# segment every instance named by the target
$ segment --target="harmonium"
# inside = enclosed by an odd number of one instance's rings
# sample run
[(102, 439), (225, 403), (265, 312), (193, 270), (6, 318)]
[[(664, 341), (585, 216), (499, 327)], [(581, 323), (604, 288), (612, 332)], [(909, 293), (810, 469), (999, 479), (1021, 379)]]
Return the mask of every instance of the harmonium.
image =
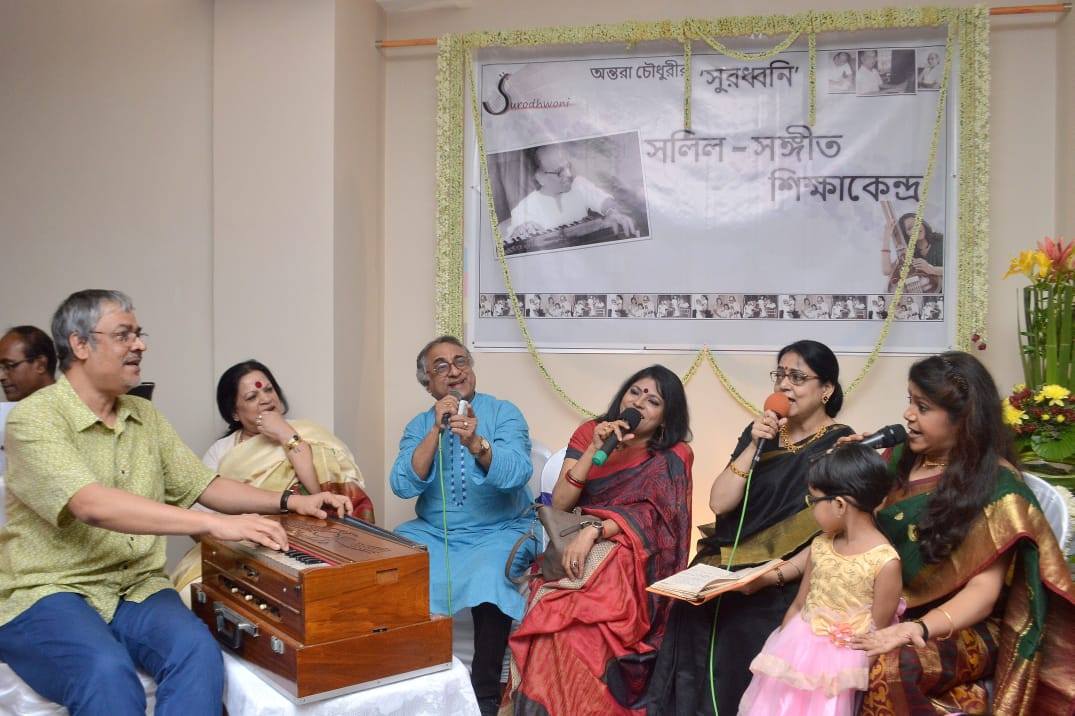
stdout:
[(203, 582), (191, 586), (192, 607), (224, 646), (254, 666), (254, 670), (275, 689), (300, 704), (451, 668), (451, 618), (429, 615), (428, 554), (423, 546), (351, 517), (324, 520), (292, 514), (268, 516), (280, 522), (288, 535), (289, 551), (279, 552), (246, 542), (223, 542), (208, 538), (202, 540)]
[(584, 246), (589, 244), (607, 241), (617, 237), (617, 228), (610, 222), (601, 216), (590, 216), (575, 222), (546, 230), (511, 242), (506, 241), (504, 245), (505, 254), (510, 255), (529, 252), (549, 250), (568, 247)]

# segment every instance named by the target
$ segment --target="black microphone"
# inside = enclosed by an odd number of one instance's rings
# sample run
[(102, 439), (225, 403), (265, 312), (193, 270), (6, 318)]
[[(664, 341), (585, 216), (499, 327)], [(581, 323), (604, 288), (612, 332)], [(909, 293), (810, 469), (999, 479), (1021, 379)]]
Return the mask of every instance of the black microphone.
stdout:
[[(600, 450), (596, 452), (592, 460), (593, 464), (600, 466), (604, 464), (618, 443), (619, 439), (614, 431), (605, 441)], [(621, 413), (618, 419), (626, 422), (630, 431), (635, 430), (643, 418), (641, 414), (636, 408), (628, 408)]]
[(868, 448), (881, 449), (889, 448), (906, 441), (907, 435), (903, 426), (898, 424), (894, 424), (885, 427), (866, 437), (861, 441), (858, 444)]
[[(465, 409), (465, 402), (462, 395), (458, 390), (452, 389), (448, 391), (449, 395), (456, 398), (459, 402), (460, 406), (460, 414), (462, 414)], [(450, 412), (445, 412), (442, 416), (441, 423), (444, 428), (448, 427), (451, 414)]]

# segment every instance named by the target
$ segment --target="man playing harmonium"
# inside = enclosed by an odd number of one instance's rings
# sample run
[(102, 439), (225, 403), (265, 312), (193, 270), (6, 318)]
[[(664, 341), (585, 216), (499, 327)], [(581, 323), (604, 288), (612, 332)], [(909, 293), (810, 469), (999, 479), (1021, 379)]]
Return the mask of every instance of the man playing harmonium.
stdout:
[[(457, 338), (442, 335), (425, 346), (417, 356), (417, 378), (436, 402), (406, 425), (391, 476), (392, 491), (401, 498), (417, 497), (417, 518), (397, 527), (397, 533), (429, 546), (431, 611), (446, 614), (470, 607), (474, 623), (474, 656), (470, 678), (483, 715), (496, 713), (502, 664), (512, 619), (521, 619), (525, 605), (523, 597), (504, 574), (505, 562), (517, 539), (528, 532), (533, 520), (525, 514), (532, 500), (527, 484), (532, 474), (528, 427), (519, 409), (511, 403), (475, 391), (476, 381), (471, 354)], [(520, 555), (519, 562), (528, 564), (532, 557)], [(460, 411), (463, 399), (469, 404)]]
[(574, 223), (584, 219), (592, 213), (600, 215), (622, 236), (631, 237), (638, 235), (634, 221), (616, 205), (614, 198), (585, 177), (575, 175), (570, 157), (562, 147), (555, 145), (545, 145), (535, 149), (532, 154), (535, 166), (533, 177), (538, 188), (526, 195), (514, 208), (504, 234), (509, 243), (520, 240), (547, 230)]
[[(148, 672), (157, 682), (157, 714), (213, 714), (222, 711), (223, 667), (218, 647), (201, 621), (185, 608), (164, 573), (165, 541), (161, 535), (182, 534), (251, 541), (273, 549), (287, 549), (287, 538), (280, 524), (254, 514), (290, 511), (325, 518), (329, 509), (341, 516), (351, 508), (345, 497), (325, 493), (303, 496), (268, 492), (229, 479), (219, 479), (187, 448), (164, 417), (148, 401), (125, 394), (140, 381), (140, 363), (147, 344), (128, 297), (117, 291), (85, 290), (68, 296), (53, 316), (52, 331), (63, 375), (56, 383), (27, 397), (11, 412), (7, 425), (7, 523), (0, 531), (0, 659), (42, 696), (65, 706), (72, 713), (114, 716), (145, 713), (145, 695), (135, 668)], [(187, 510), (196, 501), (216, 512)]]

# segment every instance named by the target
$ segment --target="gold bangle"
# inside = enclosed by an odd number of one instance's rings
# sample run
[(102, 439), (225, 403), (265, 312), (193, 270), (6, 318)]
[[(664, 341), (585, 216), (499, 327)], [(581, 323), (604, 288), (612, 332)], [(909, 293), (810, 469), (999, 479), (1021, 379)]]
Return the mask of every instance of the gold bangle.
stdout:
[(749, 479), (749, 473), (741, 470), (737, 468), (731, 461), (728, 465), (728, 469), (729, 469), (736, 475), (741, 478), (745, 479)]
[(954, 620), (948, 611), (940, 607), (935, 608), (939, 611), (948, 619), (950, 627), (948, 634), (942, 637), (936, 637), (940, 640), (946, 640), (952, 637), (955, 631)]
[(783, 588), (786, 583), (781, 567), (777, 566), (774, 570), (776, 574), (777, 579), (776, 586), (779, 588)]
[(303, 442), (301, 437), (297, 434), (293, 434), (291, 438), (288, 441), (285, 446), (285, 451), (293, 451), (299, 444)]

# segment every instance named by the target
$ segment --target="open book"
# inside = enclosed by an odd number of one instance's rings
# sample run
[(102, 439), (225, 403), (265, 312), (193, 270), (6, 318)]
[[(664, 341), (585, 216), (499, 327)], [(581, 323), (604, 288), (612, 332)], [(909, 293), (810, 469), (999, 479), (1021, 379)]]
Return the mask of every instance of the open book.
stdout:
[(781, 565), (785, 564), (784, 560), (774, 559), (764, 564), (749, 568), (733, 571), (705, 564), (697, 564), (651, 585), (646, 589), (651, 592), (697, 604), (703, 603), (727, 591), (739, 588)]

